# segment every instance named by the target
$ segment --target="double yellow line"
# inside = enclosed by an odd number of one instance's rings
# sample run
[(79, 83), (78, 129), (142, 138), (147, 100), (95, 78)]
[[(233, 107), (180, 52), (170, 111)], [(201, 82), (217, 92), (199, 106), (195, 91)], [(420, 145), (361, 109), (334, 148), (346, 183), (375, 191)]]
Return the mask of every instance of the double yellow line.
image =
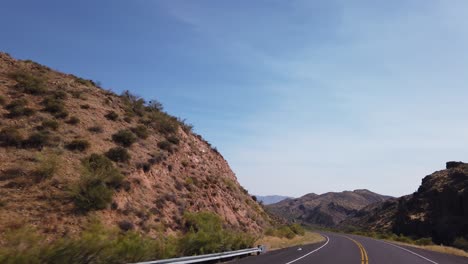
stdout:
[(349, 237), (345, 236), (347, 238), (352, 241), (359, 247), (361, 255), (361, 264), (368, 264), (369, 262), (367, 253), (365, 249), (361, 243)]

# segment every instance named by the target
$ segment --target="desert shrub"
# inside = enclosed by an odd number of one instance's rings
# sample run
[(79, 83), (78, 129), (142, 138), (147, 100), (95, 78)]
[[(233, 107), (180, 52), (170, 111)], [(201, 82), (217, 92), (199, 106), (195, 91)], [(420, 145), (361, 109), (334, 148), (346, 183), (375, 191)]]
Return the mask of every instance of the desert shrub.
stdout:
[(127, 150), (128, 149), (126, 149), (122, 147), (115, 147), (110, 149), (104, 154), (111, 160), (117, 162), (125, 162), (129, 161), (131, 157)]
[(56, 117), (59, 118), (64, 118), (68, 116), (68, 112), (66, 111), (64, 102), (60, 99), (53, 96), (48, 96), (42, 101), (42, 105), (45, 106), (43, 110), (52, 114)]
[(103, 131), (103, 130), (102, 126), (97, 125), (95, 126), (90, 127), (89, 126), (88, 131), (95, 133), (102, 133)]
[(393, 240), (400, 242), (406, 243), (410, 243), (411, 244), (413, 242), (412, 239), (403, 235), (398, 235), (400, 236), (395, 236), (397, 237)]
[(131, 117), (136, 115), (140, 117), (144, 115), (145, 111), (145, 100), (138, 96), (132, 94), (127, 90), (121, 94), (121, 97), (125, 107), (126, 114)]
[(76, 125), (76, 124), (80, 123), (80, 119), (77, 117), (73, 116), (71, 117), (65, 122), (72, 125)]
[(138, 169), (142, 169), (145, 172), (149, 172), (152, 166), (152, 164), (148, 162), (139, 162), (141, 163), (137, 163), (136, 166)]
[(88, 104), (84, 104), (79, 106), (81, 107), (79, 108), (84, 109), (90, 109), (90, 105)]
[(27, 103), (26, 99), (16, 99), (18, 100), (14, 100), (7, 105), (6, 105), (5, 109), (9, 111), (10, 112), (6, 115), (10, 118), (12, 118), (24, 116), (30, 116), (34, 114), (34, 110), (28, 107), (27, 108)]
[(97, 154), (93, 154), (82, 161), (83, 170), (80, 179), (72, 188), (71, 195), (77, 209), (83, 211), (98, 210), (106, 208), (106, 206), (112, 202), (113, 188), (117, 187), (121, 184), (124, 177), (117, 168), (115, 168), (111, 160), (102, 155)]
[(90, 80), (85, 79), (78, 77), (76, 77), (75, 80), (76, 83), (81, 84), (86, 86), (90, 86), (94, 84), (94, 82)]
[(59, 126), (59, 124), (56, 120), (48, 119), (50, 120), (46, 120), (42, 121), (42, 125), (41, 123), (42, 128), (50, 129), (55, 130), (57, 130)]
[(453, 246), (464, 250), (467, 251), (468, 251), (468, 240), (466, 238), (462, 237), (458, 237), (454, 240), (453, 245)]
[(297, 235), (301, 235), (301, 236), (305, 234), (305, 229), (300, 225), (296, 223), (294, 224), (293, 224), (289, 226), (292, 231)]
[(33, 133), (29, 135), (29, 137), (22, 142), (22, 146), (26, 148), (36, 148), (40, 149), (50, 144), (50, 136), (48, 132), (46, 131), (39, 131), (37, 132), (33, 132)]
[(36, 76), (31, 74), (24, 70), (17, 70), (17, 71), (10, 73), (10, 78), (11, 77), (17, 81), (17, 83), (16, 88), (21, 91), (25, 93), (36, 95), (45, 93), (47, 90), (45, 80), (45, 78), (41, 76)]
[(143, 122), (149, 125), (161, 133), (165, 135), (173, 134), (173, 133), (177, 132), (178, 127), (179, 123), (176, 118), (170, 116), (165, 113), (161, 112), (152, 112), (147, 114), (147, 119)]
[(84, 231), (76, 237), (72, 237), (66, 236), (60, 239), (50, 242), (36, 231), (28, 227), (8, 231), (2, 239), (6, 241), (0, 249), (0, 263), (11, 264), (41, 264), (45, 263), (54, 264), (60, 264), (64, 263), (73, 264), (77, 264), (86, 263), (90, 264), (119, 263), (133, 263), (176, 256), (177, 250), (176, 240), (169, 236), (161, 236), (157, 239), (153, 239), (144, 236), (134, 231), (120, 232), (116, 229), (108, 228), (97, 222), (93, 222), (87, 225)]
[(22, 168), (20, 167), (12, 167), (14, 168), (9, 168), (0, 173), (0, 181), (3, 181), (13, 179), (24, 176), (28, 173)]
[(173, 144), (176, 145), (178, 145), (180, 141), (179, 138), (173, 135), (172, 135), (168, 137), (167, 136), (167, 141), (168, 141)]
[(65, 146), (68, 150), (75, 151), (79, 151), (81, 152), (87, 150), (90, 146), (90, 142), (84, 139), (75, 139), (77, 140), (73, 140), (65, 145)]
[(184, 223), (186, 232), (180, 240), (180, 250), (183, 255), (193, 255), (206, 254), (234, 250), (251, 247), (255, 240), (255, 238), (247, 234), (224, 229), (220, 217), (210, 212), (200, 212), (196, 213), (186, 213), (184, 216)]
[(173, 152), (172, 144), (169, 141), (165, 140), (164, 141), (158, 142), (157, 145), (160, 149), (167, 151), (171, 153)]
[(150, 163), (152, 165), (159, 163), (165, 159), (166, 157), (163, 151), (158, 151), (151, 154), (151, 158), (148, 159), (148, 163)]
[(154, 99), (149, 101), (146, 107), (146, 110), (152, 112), (154, 111), (159, 112), (163, 111), (163, 104), (158, 101)]
[(56, 153), (49, 153), (47, 154), (42, 154), (38, 156), (38, 161), (39, 161), (33, 173), (35, 177), (36, 181), (41, 181), (53, 177), (59, 169), (60, 167), (61, 161), (60, 156)]
[(108, 111), (108, 113), (104, 116), (109, 120), (114, 121), (118, 120), (119, 116), (115, 111)]
[(129, 147), (134, 143), (136, 142), (137, 138), (134, 133), (129, 130), (124, 129), (126, 130), (121, 130), (116, 133), (112, 135), (112, 140), (118, 144), (122, 145), (124, 147)]
[(68, 98), (68, 95), (65, 91), (61, 90), (56, 90), (51, 93), (51, 97), (52, 97), (59, 100), (64, 100)]
[(84, 95), (84, 94), (83, 90), (72, 90), (74, 91), (70, 91), (70, 95), (71, 94), (73, 98), (85, 100), (83, 99), (87, 99), (86, 98)]
[(136, 136), (140, 138), (145, 139), (149, 136), (149, 132), (146, 126), (142, 125), (138, 125), (138, 126), (131, 128), (131, 130)]
[(119, 221), (118, 224), (119, 228), (123, 231), (127, 231), (135, 229), (134, 228), (134, 227), (133, 223), (130, 222), (126, 220), (122, 220), (124, 221)]
[(6, 102), (6, 100), (4, 96), (0, 95), (0, 105), (4, 105)]
[(421, 238), (414, 241), (414, 244), (419, 245), (431, 245), (433, 244), (432, 239), (433, 238), (428, 237), (426, 238)]
[(23, 137), (19, 130), (13, 127), (4, 127), (0, 132), (0, 144), (4, 146), (9, 146), (20, 147), (22, 143), (23, 139)]

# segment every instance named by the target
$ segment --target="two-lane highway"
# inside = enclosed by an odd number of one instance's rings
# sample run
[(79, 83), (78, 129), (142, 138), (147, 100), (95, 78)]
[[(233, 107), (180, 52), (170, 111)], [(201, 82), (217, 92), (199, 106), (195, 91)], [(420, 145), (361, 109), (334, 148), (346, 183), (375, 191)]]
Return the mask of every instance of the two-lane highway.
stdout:
[(273, 251), (257, 256), (241, 259), (233, 262), (237, 264), (252, 264), (256, 263), (263, 264), (300, 264), (313, 263), (336, 264), (340, 263), (353, 264), (428, 264), (468, 264), (468, 258), (459, 257), (415, 248), (402, 246), (384, 241), (360, 236), (331, 233), (320, 233), (327, 239), (323, 242), (304, 246), (299, 246)]

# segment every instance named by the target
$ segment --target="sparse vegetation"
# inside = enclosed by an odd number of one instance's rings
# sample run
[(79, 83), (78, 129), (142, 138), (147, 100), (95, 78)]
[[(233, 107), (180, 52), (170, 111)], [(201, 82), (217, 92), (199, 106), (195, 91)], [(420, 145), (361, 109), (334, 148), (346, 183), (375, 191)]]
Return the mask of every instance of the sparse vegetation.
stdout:
[(16, 88), (22, 92), (35, 95), (43, 94), (43, 93), (47, 92), (47, 90), (45, 82), (45, 78), (41, 76), (32, 75), (32, 74), (23, 69), (21, 69), (14, 72), (10, 73), (10, 77), (12, 77), (17, 83)]
[(42, 121), (41, 127), (45, 129), (50, 129), (55, 131), (56, 130), (59, 128), (59, 124), (56, 120), (50, 119)]
[(129, 147), (134, 143), (136, 142), (137, 138), (134, 133), (129, 130), (124, 129), (126, 130), (121, 130), (116, 133), (112, 135), (112, 140), (118, 144), (119, 144), (124, 147)]
[(91, 127), (90, 128), (89, 126), (88, 131), (95, 133), (102, 133), (103, 131), (103, 130), (102, 126), (96, 125)]
[(79, 108), (84, 109), (90, 109), (90, 105), (88, 104), (84, 104), (79, 106), (81, 107)]
[(6, 105), (5, 109), (9, 111), (10, 112), (6, 115), (10, 118), (14, 118), (24, 116), (29, 116), (33, 115), (35, 111), (27, 106), (27, 102), (26, 99), (16, 99), (18, 100), (14, 100), (7, 105)]
[(453, 246), (463, 250), (468, 251), (468, 240), (463, 237), (457, 237), (454, 242), (453, 245)]
[(115, 168), (111, 160), (102, 155), (97, 154), (93, 154), (82, 161), (83, 170), (80, 179), (71, 189), (71, 196), (78, 210), (84, 211), (97, 210), (103, 209), (112, 202), (113, 189), (121, 184), (124, 177), (117, 168)]
[(117, 162), (125, 162), (129, 161), (131, 157), (127, 150), (128, 149), (126, 149), (122, 147), (114, 147), (107, 151), (105, 155), (111, 160)]
[(4, 146), (20, 147), (23, 141), (23, 137), (19, 130), (13, 127), (4, 127), (0, 132), (0, 144)]
[(180, 141), (179, 138), (175, 137), (177, 136), (172, 135), (167, 137), (167, 141), (175, 145), (178, 145)]
[(65, 145), (65, 147), (69, 150), (74, 151), (78, 151), (82, 152), (86, 150), (90, 147), (90, 144), (88, 140), (84, 139), (75, 139), (77, 140), (73, 140)]
[(0, 95), (0, 105), (4, 105), (6, 102), (6, 100), (4, 96)]
[(164, 141), (158, 142), (157, 145), (160, 149), (167, 151), (170, 153), (174, 152), (173, 151), (172, 145), (169, 141), (165, 140)]
[(78, 117), (74, 116), (71, 117), (65, 122), (71, 125), (75, 125), (79, 123), (80, 123), (80, 119)]
[(68, 112), (66, 111), (64, 102), (60, 99), (53, 96), (47, 96), (42, 102), (43, 107), (44, 105), (44, 111), (48, 112), (52, 114), (57, 118), (64, 118), (68, 116)]
[(29, 135), (29, 137), (22, 142), (22, 146), (26, 148), (35, 148), (40, 149), (50, 144), (50, 136), (48, 132), (46, 131), (39, 131), (37, 132), (33, 132), (33, 133)]
[(61, 161), (60, 157), (58, 153), (48, 153), (46, 154), (41, 154), (37, 157), (39, 162), (36, 167), (36, 168), (33, 172), (36, 181), (41, 181), (53, 177), (59, 169), (60, 167)]
[(138, 137), (142, 139), (144, 139), (148, 138), (149, 134), (149, 132), (146, 126), (142, 125), (138, 125), (138, 126), (131, 128), (131, 131)]
[(118, 120), (119, 116), (115, 111), (108, 111), (108, 113), (104, 116), (109, 120), (114, 121)]

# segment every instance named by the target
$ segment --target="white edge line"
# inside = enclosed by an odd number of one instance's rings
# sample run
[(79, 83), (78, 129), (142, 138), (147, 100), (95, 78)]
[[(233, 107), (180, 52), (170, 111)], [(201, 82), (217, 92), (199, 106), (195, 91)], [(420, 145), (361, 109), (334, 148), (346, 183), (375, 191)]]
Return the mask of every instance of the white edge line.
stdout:
[(306, 257), (311, 254), (319, 250), (327, 245), (329, 241), (330, 240), (328, 236), (324, 235), (322, 236), (324, 236), (328, 239), (327, 240), (325, 244), (314, 250), (298, 258), (286, 263), (286, 264), (290, 264), (295, 262)]
[(382, 242), (398, 248), (406, 251), (423, 259), (429, 262), (436, 264), (438, 264), (438, 263), (425, 257), (414, 252), (405, 248), (399, 246), (385, 241), (379, 240), (377, 240)]

